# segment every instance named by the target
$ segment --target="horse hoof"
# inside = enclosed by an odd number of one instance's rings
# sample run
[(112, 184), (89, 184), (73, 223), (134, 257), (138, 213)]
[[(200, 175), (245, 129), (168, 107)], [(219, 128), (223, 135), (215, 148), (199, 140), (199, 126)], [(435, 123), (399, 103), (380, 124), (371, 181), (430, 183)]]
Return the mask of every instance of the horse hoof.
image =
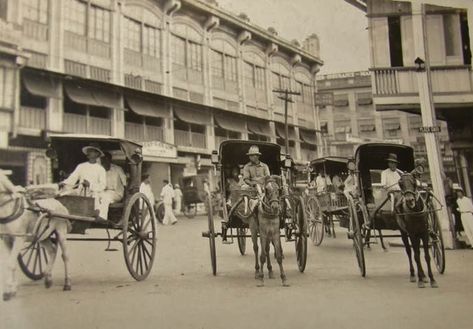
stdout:
[(291, 287), (289, 286), (291, 285), (286, 282), (282, 282), (282, 286), (285, 287)]
[(425, 288), (425, 283), (421, 280), (419, 281), (418, 282), (418, 288)]
[(429, 280), (425, 277), (421, 280), (425, 283), (429, 283)]
[(410, 276), (410, 282), (415, 283), (417, 281), (415, 276)]
[(15, 294), (15, 293), (10, 292), (8, 293), (3, 293), (3, 301), (8, 301), (12, 299), (10, 298), (13, 298)]
[(52, 286), (53, 283), (52, 280), (45, 280), (45, 288), (48, 289)]
[(431, 288), (438, 288), (439, 287), (436, 281), (432, 281), (430, 282)]
[(268, 278), (270, 279), (274, 279), (275, 278), (274, 273), (275, 272), (271, 271), (268, 273)]
[(69, 284), (65, 284), (63, 288), (63, 291), (71, 291), (71, 285)]

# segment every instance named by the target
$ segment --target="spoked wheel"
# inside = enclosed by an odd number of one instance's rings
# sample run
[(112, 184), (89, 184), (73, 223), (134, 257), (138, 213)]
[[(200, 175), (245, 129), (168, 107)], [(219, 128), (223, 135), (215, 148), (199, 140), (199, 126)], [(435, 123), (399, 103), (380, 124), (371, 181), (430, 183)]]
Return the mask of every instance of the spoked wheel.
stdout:
[(184, 210), (184, 215), (188, 218), (193, 218), (196, 216), (197, 212), (197, 204), (193, 203), (191, 204), (185, 205)]
[(349, 222), (349, 236), (352, 240), (358, 266), (362, 277), (366, 277), (366, 269), (364, 253), (363, 244), (363, 239), (360, 222), (359, 214), (362, 214), (362, 210), (360, 204), (355, 202), (352, 198), (349, 198), (350, 224)]
[(159, 202), (155, 207), (155, 211), (156, 217), (159, 222), (159, 223), (163, 223), (164, 215), (165, 211), (164, 210), (164, 204), (163, 202)]
[(238, 247), (241, 255), (245, 255), (246, 249), (246, 239), (247, 229), (245, 228), (238, 228), (237, 231), (237, 235)]
[(144, 194), (140, 193), (134, 193), (128, 201), (123, 216), (122, 239), (125, 262), (129, 272), (134, 279), (138, 281), (144, 280), (150, 274), (155, 257), (157, 240), (156, 223), (150, 202)]
[(437, 269), (440, 274), (443, 274), (445, 271), (445, 267), (446, 263), (445, 258), (445, 252), (443, 238), (439, 221), (438, 217), (436, 212), (432, 210), (433, 208), (432, 204), (428, 203), (428, 209), (429, 231), (430, 229), (429, 239), (432, 255)]
[(297, 227), (295, 231), (295, 244), (297, 260), (298, 268), (301, 273), (305, 270), (307, 259), (307, 228), (306, 223), (307, 223), (305, 211), (305, 206), (304, 201), (301, 196), (295, 206), (294, 222)]
[[(208, 235), (209, 241), (210, 253), (212, 272), (214, 276), (215, 276), (217, 272), (216, 253), (215, 232), (214, 222), (212, 209), (209, 203), (208, 220), (208, 230), (209, 228)], [(211, 200), (207, 200), (208, 203)]]
[[(23, 249), (21, 251), (17, 259), (20, 267), (23, 273), (30, 279), (34, 281), (41, 280), (44, 276), (44, 272), (50, 259), (54, 258), (57, 255), (49, 254), (44, 246), (39, 242), (31, 242)], [(57, 253), (57, 245), (53, 239), (51, 239), (52, 243), (55, 245), (51, 252)]]
[(308, 197), (306, 208), (307, 212), (307, 223), (309, 235), (311, 239), (315, 246), (319, 246), (322, 242), (324, 237), (324, 232), (325, 230), (323, 220), (320, 209), (320, 205), (318, 201), (315, 197)]

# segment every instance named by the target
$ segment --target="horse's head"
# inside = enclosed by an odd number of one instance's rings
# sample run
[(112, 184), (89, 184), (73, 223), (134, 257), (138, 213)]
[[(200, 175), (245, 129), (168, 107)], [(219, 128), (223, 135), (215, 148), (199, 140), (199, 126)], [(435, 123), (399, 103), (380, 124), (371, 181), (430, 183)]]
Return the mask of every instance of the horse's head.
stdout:
[(402, 174), (399, 183), (403, 197), (408, 208), (412, 210), (416, 207), (417, 193), (418, 195), (417, 188), (417, 183), (415, 178), (413, 174), (409, 173), (404, 173), (406, 174)]
[(268, 177), (267, 177), (265, 181), (265, 199), (266, 199), (265, 203), (266, 203), (271, 207), (271, 211), (274, 213), (279, 213), (280, 207), (280, 193), (281, 179), (279, 176), (273, 175)]

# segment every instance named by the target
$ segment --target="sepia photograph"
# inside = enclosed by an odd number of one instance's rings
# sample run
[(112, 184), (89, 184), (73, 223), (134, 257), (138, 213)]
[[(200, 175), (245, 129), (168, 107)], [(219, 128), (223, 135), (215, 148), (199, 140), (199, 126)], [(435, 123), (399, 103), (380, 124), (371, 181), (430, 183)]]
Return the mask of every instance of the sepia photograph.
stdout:
[(267, 329), (363, 329), (473, 328), (473, 73), (472, 68), (473, 0), (0, 0), (0, 327), (6, 329)]

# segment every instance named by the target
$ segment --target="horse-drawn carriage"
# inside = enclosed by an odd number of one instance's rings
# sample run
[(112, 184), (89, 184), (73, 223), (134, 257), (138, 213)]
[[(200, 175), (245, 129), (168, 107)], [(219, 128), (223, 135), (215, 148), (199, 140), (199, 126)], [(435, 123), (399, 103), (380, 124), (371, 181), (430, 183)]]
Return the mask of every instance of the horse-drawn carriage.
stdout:
[[(445, 255), (442, 235), (438, 217), (436, 212), (441, 205), (429, 189), (421, 186), (419, 178), (413, 175), (421, 172), (423, 168), (416, 168), (413, 149), (408, 146), (396, 144), (376, 143), (370, 143), (359, 146), (356, 151), (355, 158), (357, 174), (358, 193), (348, 195), (348, 207), (350, 216), (349, 231), (349, 237), (353, 240), (353, 244), (361, 274), (365, 277), (366, 271), (364, 252), (364, 247), (370, 247), (373, 237), (379, 237), (382, 246), (385, 250), (384, 238), (402, 237), (407, 251), (409, 247), (408, 255), (410, 255), (409, 241), (407, 241), (407, 234), (410, 228), (402, 224), (414, 220), (426, 222), (426, 227), (421, 229), (428, 233), (428, 245), (426, 253), (430, 247), (438, 272), (443, 273), (445, 269)], [(389, 154), (394, 154), (397, 158), (397, 169), (401, 174), (399, 183), (401, 190), (397, 192), (388, 191), (381, 183), (381, 172), (387, 168), (387, 158)], [(412, 210), (408, 207), (403, 206), (408, 195), (412, 195), (413, 200), (420, 203), (419, 210)], [(414, 182), (410, 188), (405, 189), (402, 183), (406, 178)], [(383, 230), (400, 231), (402, 235), (396, 234), (383, 234)], [(412, 262), (410, 261), (412, 275)], [(399, 193), (396, 198), (395, 193)]]
[[(83, 148), (91, 143), (97, 144), (101, 150), (110, 152), (113, 156), (114, 161), (123, 168), (128, 177), (123, 200), (110, 204), (107, 218), (105, 220), (97, 216), (94, 197), (79, 195), (73, 195), (66, 192), (60, 192), (55, 198), (68, 209), (69, 214), (51, 214), (51, 216), (69, 220), (72, 228), (68, 240), (95, 241), (107, 241), (109, 248), (111, 241), (117, 241), (122, 244), (125, 261), (128, 271), (135, 280), (143, 280), (150, 274), (155, 256), (157, 236), (155, 215), (150, 202), (145, 195), (139, 192), (141, 180), (142, 148), (140, 144), (127, 140), (102, 136), (58, 134), (50, 136), (50, 145), (46, 155), (51, 159), (53, 170), (53, 181), (62, 181), (78, 164), (86, 161), (86, 156), (81, 152)], [(39, 242), (33, 239), (33, 243), (29, 244), (21, 253), (18, 258), (21, 269), (30, 279), (37, 280), (43, 278), (43, 271), (50, 257)], [(85, 234), (86, 229), (98, 228), (106, 230), (107, 238), (100, 238), (78, 237), (78, 234)], [(109, 231), (117, 232), (112, 237)]]
[[(305, 269), (307, 257), (307, 231), (303, 199), (295, 193), (291, 193), (291, 184), (285, 178), (292, 165), (292, 161), (286, 158), (282, 159), (280, 146), (272, 143), (235, 140), (221, 142), (219, 152), (213, 151), (212, 161), (220, 175), (221, 196), (223, 200), (221, 209), (218, 215), (222, 220), (221, 232), (216, 232), (214, 223), (216, 215), (211, 209), (208, 214), (208, 230), (201, 235), (209, 239), (212, 271), (215, 276), (217, 271), (215, 238), (221, 236), (224, 244), (231, 244), (236, 238), (240, 253), (244, 256), (246, 249), (246, 238), (252, 236), (247, 234), (249, 228), (248, 219), (252, 212), (244, 207), (250, 199), (254, 200), (258, 198), (256, 190), (251, 189), (245, 189), (238, 182), (238, 177), (232, 177), (232, 172), (236, 171), (236, 176), (238, 176), (239, 171), (248, 160), (247, 152), (252, 145), (258, 146), (261, 153), (261, 161), (269, 166), (270, 175), (278, 177), (279, 195), (277, 202), (281, 210), (278, 215), (279, 219), (279, 228), (284, 229), (286, 238), (295, 242), (298, 268), (302, 273)], [(262, 206), (269, 206), (270, 201), (261, 200)]]
[[(341, 226), (348, 227), (349, 217), (348, 204), (347, 199), (343, 191), (343, 185), (341, 183), (347, 175), (348, 170), (347, 165), (349, 161), (347, 158), (337, 157), (326, 157), (314, 160), (309, 163), (307, 179), (307, 192), (305, 195), (306, 200), (305, 202), (307, 214), (309, 235), (315, 246), (319, 246), (322, 242), (325, 234), (336, 237), (335, 226), (335, 222), (339, 221)], [(322, 173), (326, 176), (319, 179), (325, 179), (331, 183), (324, 188), (318, 190), (317, 186), (310, 183), (316, 180), (316, 175)]]

